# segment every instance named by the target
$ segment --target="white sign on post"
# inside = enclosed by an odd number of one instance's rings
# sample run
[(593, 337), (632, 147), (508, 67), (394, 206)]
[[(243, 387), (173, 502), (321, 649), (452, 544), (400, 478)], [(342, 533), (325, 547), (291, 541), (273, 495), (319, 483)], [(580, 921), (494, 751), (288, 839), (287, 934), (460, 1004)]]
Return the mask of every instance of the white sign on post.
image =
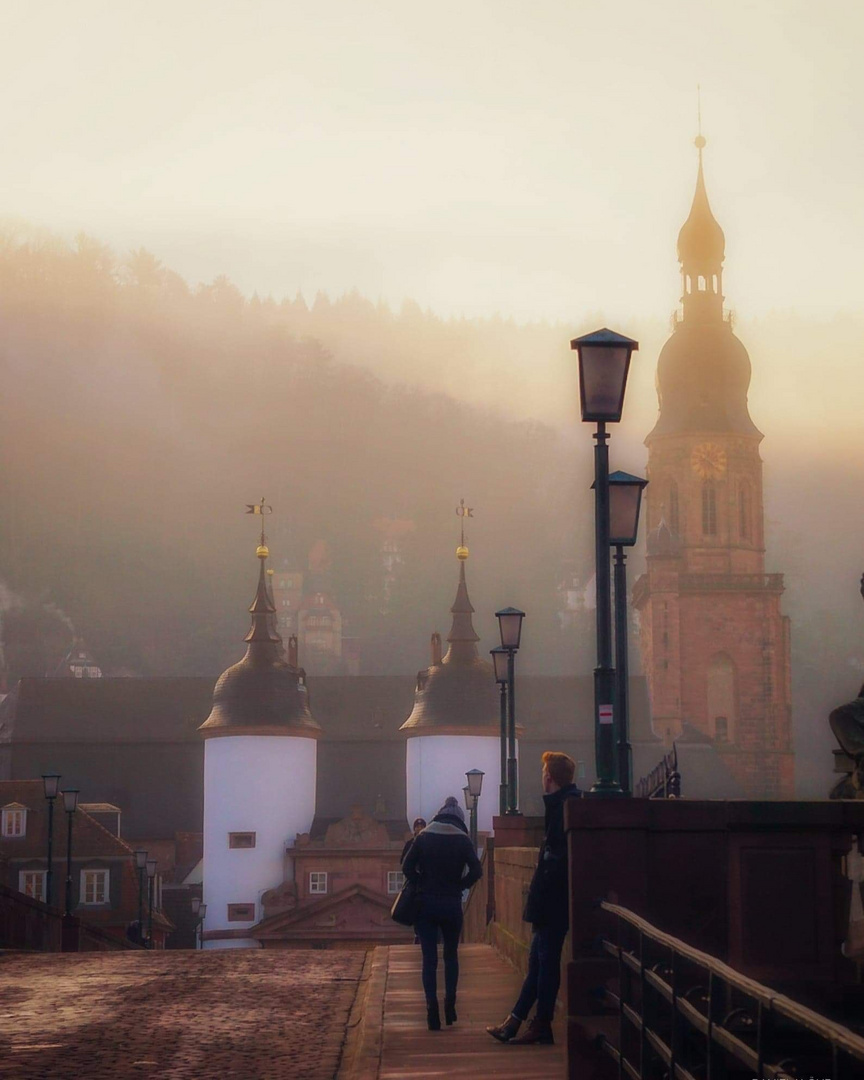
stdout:
[(599, 707), (599, 723), (602, 725), (606, 724), (611, 725), (613, 724), (613, 707), (610, 703), (605, 705), (601, 704)]

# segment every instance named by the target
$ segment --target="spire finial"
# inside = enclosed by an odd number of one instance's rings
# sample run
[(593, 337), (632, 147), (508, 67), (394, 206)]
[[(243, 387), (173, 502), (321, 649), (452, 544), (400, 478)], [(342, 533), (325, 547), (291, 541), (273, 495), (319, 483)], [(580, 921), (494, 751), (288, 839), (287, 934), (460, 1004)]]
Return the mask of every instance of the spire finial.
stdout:
[(460, 518), (460, 544), (456, 551), (457, 558), (461, 563), (468, 559), (469, 555), (469, 550), (465, 542), (465, 518), (473, 517), (473, 508), (466, 507), (464, 498), (462, 498), (459, 505), (456, 509), (456, 513)]
[(246, 504), (246, 514), (258, 515), (262, 517), (260, 537), (259, 545), (256, 552), (257, 557), (263, 560), (269, 557), (269, 550), (266, 543), (266, 538), (263, 525), (263, 517), (272, 513), (272, 507), (266, 503), (265, 497), (262, 497), (259, 503)]
[(701, 110), (701, 85), (697, 83), (697, 135), (694, 141), (694, 144), (698, 150), (701, 164), (702, 149), (706, 146), (706, 140), (702, 133)]

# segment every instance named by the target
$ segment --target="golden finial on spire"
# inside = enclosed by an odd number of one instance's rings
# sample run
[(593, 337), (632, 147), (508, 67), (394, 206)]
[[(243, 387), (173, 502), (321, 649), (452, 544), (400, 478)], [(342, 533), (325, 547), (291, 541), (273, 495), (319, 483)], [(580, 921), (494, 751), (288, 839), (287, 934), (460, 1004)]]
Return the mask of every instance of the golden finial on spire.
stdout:
[(706, 139), (702, 136), (701, 115), (701, 85), (697, 83), (697, 135), (693, 143), (699, 151), (701, 156), (701, 152), (706, 144)]
[(460, 500), (460, 504), (456, 509), (456, 513), (460, 518), (460, 544), (456, 550), (457, 559), (464, 562), (469, 556), (469, 550), (465, 542), (465, 530), (464, 525), (466, 517), (473, 517), (473, 509), (466, 506), (464, 498)]
[(272, 513), (272, 506), (266, 505), (266, 500), (263, 496), (259, 503), (247, 504), (245, 513), (262, 516), (262, 523), (259, 544), (256, 550), (256, 556), (260, 559), (265, 559), (269, 557), (269, 549), (266, 543), (266, 539), (263, 526), (263, 517)]

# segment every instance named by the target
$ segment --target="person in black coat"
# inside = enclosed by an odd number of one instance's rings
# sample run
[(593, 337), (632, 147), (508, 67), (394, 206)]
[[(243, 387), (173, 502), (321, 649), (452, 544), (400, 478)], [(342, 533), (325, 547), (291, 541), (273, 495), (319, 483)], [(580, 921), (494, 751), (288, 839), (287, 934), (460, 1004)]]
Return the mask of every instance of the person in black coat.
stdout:
[(455, 1006), (459, 970), (458, 961), (458, 946), (463, 920), (462, 892), (482, 877), (482, 869), (466, 828), (463, 811), (454, 797), (449, 796), (430, 824), (416, 836), (401, 865), (406, 879), (418, 887), (420, 895), (420, 909), (415, 926), (422, 953), (422, 981), (427, 1007), (427, 1023), (430, 1030), (441, 1030), (437, 992), (438, 938), (440, 930), (443, 941), (445, 989), (445, 1019), (448, 1025), (457, 1020)]
[(410, 849), (416, 836), (427, 826), (426, 820), (421, 817), (417, 817), (413, 823), (412, 834), (410, 838), (405, 843), (400, 858), (400, 864), (404, 861), (405, 857)]
[[(528, 892), (523, 918), (532, 924), (533, 932), (527, 973), (517, 1002), (507, 1019), (500, 1025), (486, 1028), (487, 1032), (499, 1041), (516, 1044), (554, 1043), (551, 1024), (560, 983), (561, 952), (569, 926), (567, 846), (564, 825), (564, 805), (567, 798), (582, 794), (573, 782), (576, 764), (567, 754), (546, 751), (542, 756), (545, 815), (544, 840)], [(519, 1037), (518, 1032), (536, 1001), (535, 1016), (525, 1033)]]

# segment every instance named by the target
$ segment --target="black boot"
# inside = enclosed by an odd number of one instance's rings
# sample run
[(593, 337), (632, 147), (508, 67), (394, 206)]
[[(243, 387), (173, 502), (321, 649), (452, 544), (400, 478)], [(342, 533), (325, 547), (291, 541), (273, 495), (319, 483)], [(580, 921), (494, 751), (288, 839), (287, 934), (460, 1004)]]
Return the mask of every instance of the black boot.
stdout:
[(547, 1045), (554, 1044), (554, 1037), (551, 1024), (548, 1020), (541, 1020), (535, 1016), (524, 1033), (510, 1040), (512, 1045), (532, 1045), (536, 1044)]
[(457, 1015), (455, 1005), (455, 996), (452, 998), (445, 998), (444, 1010), (446, 1025), (451, 1025), (457, 1021)]
[(511, 1014), (499, 1025), (486, 1027), (486, 1031), (494, 1038), (499, 1041), (506, 1043), (512, 1040), (517, 1034), (522, 1022)]
[(427, 1026), (430, 1031), (436, 1031), (441, 1030), (441, 1023), (438, 1003), (437, 1000), (430, 1004), (427, 1003)]

